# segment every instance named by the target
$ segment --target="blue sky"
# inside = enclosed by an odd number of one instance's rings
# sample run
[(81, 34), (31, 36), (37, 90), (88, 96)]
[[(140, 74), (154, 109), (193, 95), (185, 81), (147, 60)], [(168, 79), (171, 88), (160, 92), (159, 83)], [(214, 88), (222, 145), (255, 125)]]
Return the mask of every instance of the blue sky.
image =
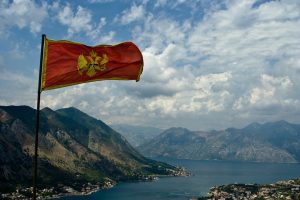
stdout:
[(300, 124), (300, 2), (296, 0), (271, 1), (267, 0), (143, 0), (131, 1), (127, 0), (47, 1), (13, 0), (15, 1), (1, 0), (0, 8), (0, 105), (28, 105), (35, 108), (40, 50), (41, 34), (45, 33), (49, 39), (65, 39), (84, 43), (89, 45), (104, 44), (113, 44), (130, 40), (137, 44), (143, 53), (145, 65), (140, 82), (128, 81), (110, 81), (96, 82), (43, 92), (41, 105), (56, 109), (73, 106), (109, 124), (125, 124), (151, 126), (166, 128), (173, 126), (183, 126), (194, 130), (207, 129), (218, 129), (230, 127), (241, 127), (252, 122), (263, 122), (281, 120), (281, 119)]

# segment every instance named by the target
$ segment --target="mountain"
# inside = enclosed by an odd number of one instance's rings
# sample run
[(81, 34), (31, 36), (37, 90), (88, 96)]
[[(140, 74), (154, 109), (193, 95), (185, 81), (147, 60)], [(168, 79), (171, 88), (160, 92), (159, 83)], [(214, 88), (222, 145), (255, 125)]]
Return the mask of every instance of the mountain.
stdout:
[(192, 131), (182, 128), (172, 128), (165, 131), (150, 141), (139, 146), (138, 148), (142, 154), (151, 157), (165, 156), (168, 157), (184, 159), (207, 160), (211, 160), (215, 159), (220, 160), (237, 160), (242, 161), (265, 162), (290, 163), (295, 163), (300, 162), (300, 125), (289, 123), (285, 121), (280, 121), (261, 124), (253, 123), (241, 129), (230, 128), (225, 130), (205, 132), (201, 131)]
[[(144, 157), (139, 153), (127, 142), (125, 138), (101, 121), (94, 118), (74, 108), (61, 109), (54, 111), (48, 108), (41, 109), (39, 142), (39, 172), (38, 181), (39, 187), (51, 186), (60, 184), (69, 185), (79, 185), (88, 181), (94, 183), (101, 183), (106, 180), (117, 181), (135, 180), (140, 179), (146, 176), (159, 174), (166, 175), (174, 174), (176, 168), (167, 164), (151, 160)], [(14, 190), (16, 186), (31, 186), (32, 180), (32, 159), (34, 152), (34, 134), (35, 114), (36, 110), (27, 106), (0, 106), (0, 183), (0, 192), (6, 192)]]
[(136, 147), (148, 141), (149, 141), (156, 136), (160, 134), (164, 130), (157, 128), (153, 127), (135, 126), (123, 124), (118, 124), (114, 125), (111, 125), (109, 126), (118, 132), (125, 137), (128, 142), (134, 147)]

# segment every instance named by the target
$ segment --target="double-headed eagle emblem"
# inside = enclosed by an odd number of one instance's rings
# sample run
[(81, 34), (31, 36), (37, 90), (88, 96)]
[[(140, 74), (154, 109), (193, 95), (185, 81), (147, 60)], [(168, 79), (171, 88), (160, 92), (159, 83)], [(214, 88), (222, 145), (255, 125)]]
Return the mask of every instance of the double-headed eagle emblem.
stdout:
[(91, 77), (95, 75), (97, 71), (102, 71), (106, 70), (106, 65), (108, 62), (108, 58), (106, 54), (103, 54), (102, 57), (98, 56), (96, 52), (92, 50), (89, 56), (84, 56), (83, 54), (79, 55), (78, 59), (78, 63), (77, 68), (80, 75), (83, 75), (85, 72), (87, 76)]

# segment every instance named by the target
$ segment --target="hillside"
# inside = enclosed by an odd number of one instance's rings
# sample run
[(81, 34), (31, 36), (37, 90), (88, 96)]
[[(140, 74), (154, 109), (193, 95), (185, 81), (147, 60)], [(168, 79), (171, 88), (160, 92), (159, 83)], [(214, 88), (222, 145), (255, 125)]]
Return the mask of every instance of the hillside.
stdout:
[(221, 131), (200, 132), (202, 131), (195, 132), (182, 128), (172, 128), (165, 131), (161, 134), (150, 141), (137, 148), (145, 155), (151, 157), (163, 156), (184, 159), (209, 160), (215, 159), (220, 160), (233, 160), (259, 162), (292, 163), (296, 163), (300, 161), (300, 125), (288, 123), (289, 122), (284, 121), (275, 122), (262, 124), (256, 123), (251, 124), (241, 129), (231, 128)]
[[(39, 187), (51, 186), (59, 184), (69, 185), (80, 184), (88, 181), (94, 183), (100, 183), (106, 180), (119, 181), (134, 180), (141, 179), (146, 176), (156, 174), (173, 174), (176, 168), (166, 164), (148, 159), (144, 157), (139, 153), (118, 133), (101, 121), (89, 116), (75, 108), (68, 108), (55, 111), (45, 107), (41, 112), (40, 134), (39, 141)], [(32, 182), (32, 158), (34, 150), (34, 132), (35, 110), (27, 106), (0, 106), (0, 183), (0, 192), (6, 192), (15, 189), (16, 186), (31, 186)]]

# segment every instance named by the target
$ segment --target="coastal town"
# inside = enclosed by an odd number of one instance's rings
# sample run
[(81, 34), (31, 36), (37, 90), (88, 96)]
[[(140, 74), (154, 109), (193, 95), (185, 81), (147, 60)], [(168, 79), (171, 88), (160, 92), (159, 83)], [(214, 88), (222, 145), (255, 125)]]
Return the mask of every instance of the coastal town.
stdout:
[(275, 200), (279, 199), (290, 200), (300, 200), (300, 179), (296, 179), (294, 180), (280, 181), (273, 184), (262, 185), (256, 184), (234, 184), (224, 185), (216, 187), (212, 187), (208, 193), (207, 197), (194, 198), (200, 200)]
[[(70, 186), (59, 185), (58, 187), (54, 187), (46, 188), (38, 190), (37, 195), (37, 199), (41, 200), (44, 199), (52, 199), (61, 197), (66, 196), (87, 195), (89, 195), (100, 190), (112, 188), (115, 184), (114, 182), (110, 181), (106, 181), (103, 183), (93, 184), (89, 182), (85, 184), (80, 186), (80, 189)], [(14, 192), (5, 194), (1, 194), (0, 199), (7, 200), (26, 200), (31, 199), (32, 193), (32, 187), (28, 188), (22, 188), (18, 189)]]

